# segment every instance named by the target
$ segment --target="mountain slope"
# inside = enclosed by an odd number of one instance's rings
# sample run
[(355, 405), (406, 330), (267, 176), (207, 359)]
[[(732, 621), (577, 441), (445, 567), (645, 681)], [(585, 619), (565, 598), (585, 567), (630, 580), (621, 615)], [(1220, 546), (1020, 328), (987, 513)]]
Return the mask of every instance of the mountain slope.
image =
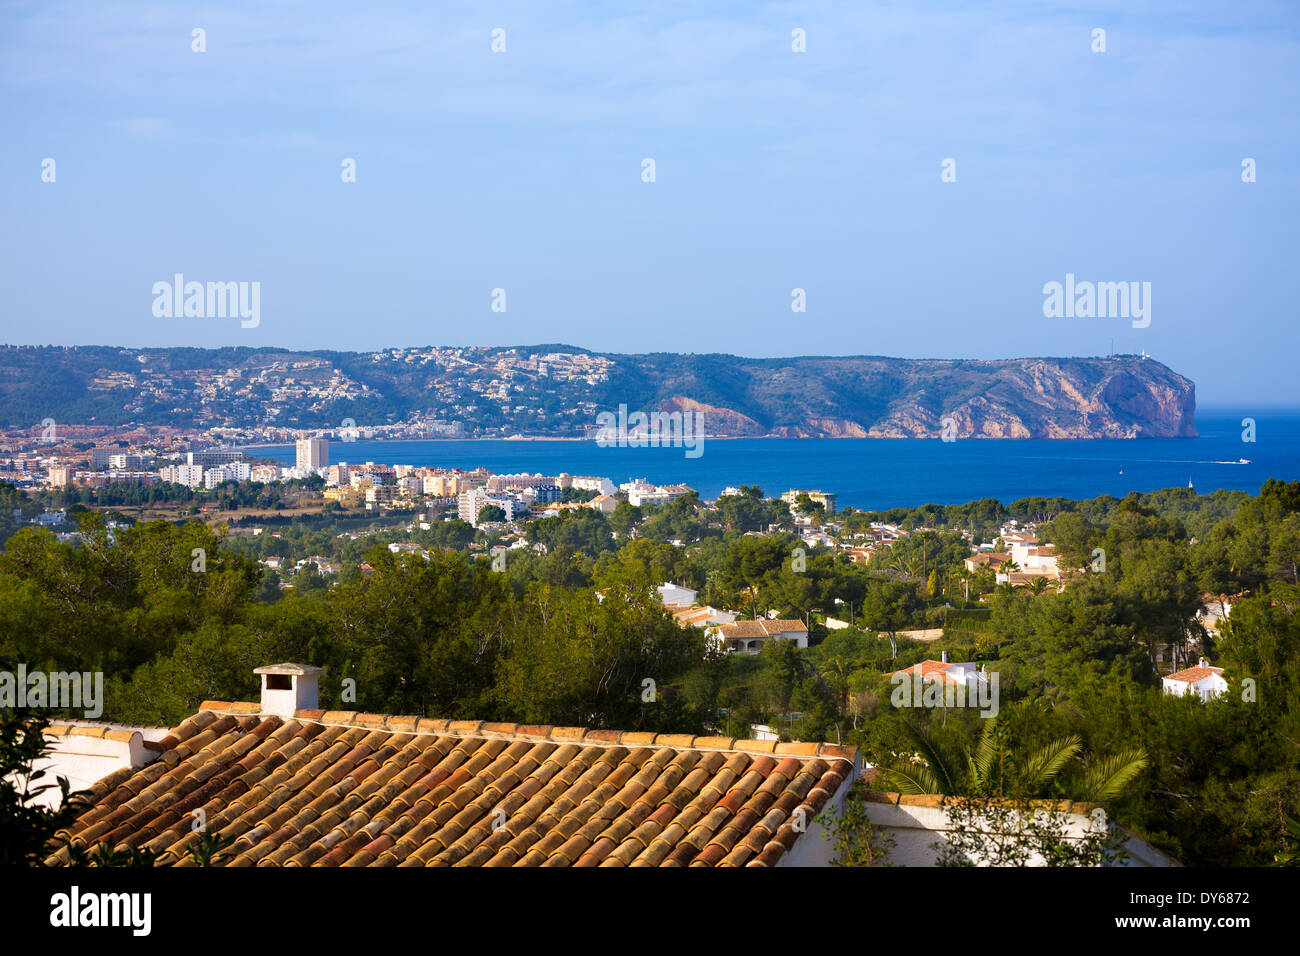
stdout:
[(458, 423), (466, 436), (511, 433), (557, 436), (589, 435), (599, 412), (619, 409), (701, 412), (708, 435), (814, 437), (1081, 438), (1194, 437), (1195, 384), (1158, 362), (1134, 356), (995, 360), (912, 360), (870, 356), (757, 359), (728, 355), (595, 353), (563, 344), (508, 348), (426, 347), (367, 353), (257, 349), (0, 347), (0, 426), (27, 426), (49, 417), (67, 424), (143, 424), (250, 429), (262, 427), (331, 428), (350, 418), (363, 427), (410, 421)]

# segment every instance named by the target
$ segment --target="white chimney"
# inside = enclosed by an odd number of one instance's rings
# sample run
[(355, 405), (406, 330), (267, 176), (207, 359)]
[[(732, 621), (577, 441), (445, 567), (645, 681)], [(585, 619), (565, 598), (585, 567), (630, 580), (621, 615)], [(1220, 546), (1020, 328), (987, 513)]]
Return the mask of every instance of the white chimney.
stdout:
[(941, 652), (941, 663), (947, 663), (947, 654), (946, 650)]
[(261, 695), (260, 704), (262, 713), (291, 718), (298, 709), (316, 709), (318, 704), (318, 678), (326, 670), (318, 667), (289, 663), (282, 663), (256, 668), (254, 673), (261, 676)]
[(1208, 666), (1206, 659), (1204, 657), (1200, 657), (1198, 662), (1198, 666), (1204, 668)]

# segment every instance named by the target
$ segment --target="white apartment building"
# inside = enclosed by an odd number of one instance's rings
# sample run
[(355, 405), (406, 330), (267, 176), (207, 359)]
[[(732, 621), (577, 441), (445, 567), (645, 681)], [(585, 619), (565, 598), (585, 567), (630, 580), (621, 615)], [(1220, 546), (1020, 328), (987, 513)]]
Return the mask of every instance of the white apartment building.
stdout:
[(204, 481), (204, 466), (193, 464), (180, 464), (162, 468), (159, 472), (159, 479), (164, 482), (169, 482), (184, 485), (191, 488), (199, 487)]
[(482, 482), (464, 475), (442, 474), (435, 474), (423, 476), (423, 494), (440, 497), (457, 495)]
[(234, 449), (217, 447), (209, 448), (187, 452), (186, 463), (194, 465), (213, 466), (244, 461), (245, 456), (243, 452)]
[(366, 489), (365, 498), (368, 507), (385, 503), (391, 503), (396, 500), (399, 494), (399, 488), (395, 485), (389, 485), (375, 484)]
[(506, 520), (511, 521), (524, 509), (518, 500), (507, 495), (491, 494), (482, 488), (475, 488), (462, 492), (458, 497), (458, 517), (463, 520), (477, 527), (478, 514), (486, 505), (494, 505), (503, 509), (506, 515)]
[(132, 471), (143, 469), (145, 462), (145, 456), (129, 453), (108, 455), (108, 467), (113, 470)]
[(680, 497), (693, 492), (692, 488), (683, 484), (663, 486), (656, 486), (643, 479), (634, 479), (619, 486), (627, 495), (629, 503), (638, 507), (644, 505), (656, 505), (663, 506)]
[(237, 462), (217, 466), (204, 470), (203, 479), (205, 488), (210, 489), (216, 488), (222, 482), (231, 480), (238, 481), (246, 481), (251, 479), (251, 465), (245, 462)]
[(562, 472), (555, 481), (561, 489), (590, 490), (602, 495), (614, 496), (618, 488), (609, 478), (593, 476), (573, 476)]
[(486, 487), (489, 492), (497, 492), (530, 488), (557, 486), (559, 478), (552, 476), (546, 476), (539, 474), (504, 474), (494, 475), (488, 479)]
[(795, 506), (799, 496), (805, 494), (815, 503), (820, 503), (827, 512), (835, 512), (837, 502), (837, 495), (819, 490), (795, 489), (790, 489), (782, 495), (781, 499), (791, 506)]
[(366, 483), (373, 485), (388, 484), (396, 484), (396, 472), (390, 467), (370, 462), (363, 465), (349, 466), (349, 484), (353, 487), (359, 487)]
[(329, 461), (329, 443), (327, 439), (319, 438), (303, 438), (296, 441), (296, 466), (298, 470), (311, 472), (328, 467)]

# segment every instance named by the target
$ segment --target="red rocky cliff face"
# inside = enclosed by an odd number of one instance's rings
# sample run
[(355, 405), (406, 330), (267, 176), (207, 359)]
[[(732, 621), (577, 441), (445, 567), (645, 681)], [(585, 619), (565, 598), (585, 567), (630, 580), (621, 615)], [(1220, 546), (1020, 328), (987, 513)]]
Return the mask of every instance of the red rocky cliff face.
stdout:
[(984, 362), (863, 358), (815, 358), (786, 360), (790, 366), (745, 368), (746, 359), (738, 360), (739, 369), (754, 377), (752, 395), (765, 405), (766, 417), (748, 402), (742, 411), (722, 405), (706, 406), (709, 434), (742, 436), (763, 433), (783, 437), (938, 438), (942, 437), (998, 439), (1195, 438), (1195, 384), (1155, 361), (1130, 356), (1098, 359), (1028, 359)]

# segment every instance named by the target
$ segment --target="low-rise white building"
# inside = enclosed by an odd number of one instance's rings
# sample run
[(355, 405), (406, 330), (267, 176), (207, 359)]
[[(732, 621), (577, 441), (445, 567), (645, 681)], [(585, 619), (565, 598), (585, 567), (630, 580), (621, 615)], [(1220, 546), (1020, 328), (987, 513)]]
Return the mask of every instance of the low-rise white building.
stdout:
[(791, 640), (800, 648), (808, 647), (808, 631), (806, 626), (798, 620), (760, 619), (756, 620), (745, 620), (719, 626), (712, 633), (723, 648), (729, 652), (757, 654), (770, 640)]
[(666, 605), (694, 605), (697, 599), (698, 591), (667, 582), (657, 587), (662, 603)]
[[(860, 794), (851, 794), (849, 799), (861, 800), (867, 817), (879, 838), (889, 842), (883, 860), (886, 865), (928, 867), (939, 864), (951, 844), (948, 833), (962, 829), (968, 842), (974, 843), (971, 837), (986, 828), (988, 853), (977, 850), (971, 855), (961, 854), (973, 865), (993, 865), (997, 858), (996, 849), (1011, 845), (1013, 839), (1006, 834), (1006, 813), (969, 814), (955, 822), (941, 794), (903, 794), (873, 790)], [(1034, 800), (1029, 807), (1051, 817), (1061, 828), (1061, 840), (1081, 846), (1099, 829), (1099, 820), (1113, 835), (1125, 855), (1107, 861), (1102, 865), (1125, 867), (1177, 867), (1182, 864), (1153, 847), (1128, 830), (1098, 814), (1101, 805), (1076, 801)], [(1024, 837), (1025, 866), (1047, 865), (1031, 836)], [(1013, 801), (1004, 801), (1005, 807), (1018, 809)], [(868, 778), (875, 775), (874, 769), (869, 769)]]
[(1162, 687), (1164, 694), (1172, 696), (1185, 696), (1191, 694), (1198, 696), (1204, 701), (1228, 692), (1228, 683), (1223, 677), (1223, 668), (1209, 666), (1205, 658), (1200, 658), (1196, 666), (1179, 671), (1162, 678)]
[(1056, 581), (1060, 577), (1055, 547), (1050, 544), (1040, 544), (1036, 537), (1024, 533), (1004, 536), (1003, 542), (1010, 556), (1010, 562), (1017, 566), (1017, 571), (1007, 572), (1005, 563), (1000, 567), (996, 576), (997, 583), (1005, 583), (1009, 581), (1013, 584), (1026, 583), (1036, 577), (1042, 577)]
[(891, 679), (898, 675), (907, 675), (911, 677), (918, 677), (924, 682), (936, 682), (966, 688), (988, 683), (987, 668), (972, 662), (947, 662), (947, 651), (943, 651), (940, 662), (928, 659), (903, 669), (888, 673), (884, 676)]

